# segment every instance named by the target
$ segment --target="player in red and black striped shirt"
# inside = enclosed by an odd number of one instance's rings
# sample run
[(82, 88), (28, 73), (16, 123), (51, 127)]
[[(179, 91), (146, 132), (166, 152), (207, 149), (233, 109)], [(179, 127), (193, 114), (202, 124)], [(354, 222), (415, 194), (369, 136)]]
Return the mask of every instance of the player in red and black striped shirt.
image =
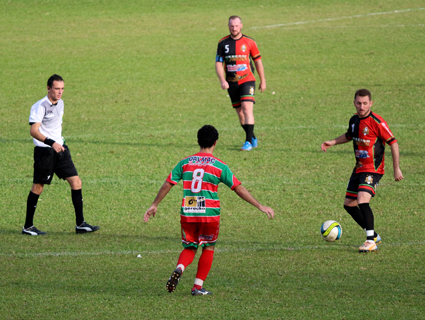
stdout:
[(393, 161), (394, 177), (395, 181), (399, 181), (404, 178), (399, 166), (399, 149), (397, 141), (393, 135), (384, 119), (370, 110), (373, 104), (370, 91), (366, 89), (360, 89), (355, 93), (354, 102), (357, 112), (350, 120), (347, 132), (335, 139), (330, 141), (325, 141), (321, 146), (321, 150), (326, 151), (331, 146), (348, 142), (352, 140), (356, 159), (356, 165), (351, 176), (347, 189), (344, 205), (345, 209), (353, 218), (366, 232), (367, 240), (359, 249), (360, 252), (368, 252), (377, 250), (376, 242), (380, 242), (380, 237), (374, 230), (374, 218), (373, 213), (369, 205), (370, 200), (375, 194), (375, 188), (384, 173), (384, 166), (385, 144), (390, 144)]
[(246, 151), (250, 151), (253, 147), (257, 147), (258, 143), (257, 139), (254, 133), (254, 123), (253, 106), (255, 102), (255, 81), (253, 61), (258, 72), (260, 79), (259, 89), (262, 93), (266, 88), (266, 83), (263, 66), (260, 53), (256, 44), (253, 39), (241, 33), (243, 25), (239, 16), (231, 16), (229, 19), (229, 28), (230, 34), (219, 41), (216, 58), (215, 68), (223, 90), (227, 89), (233, 106), (238, 114), (240, 123), (246, 133), (246, 141), (240, 150)]

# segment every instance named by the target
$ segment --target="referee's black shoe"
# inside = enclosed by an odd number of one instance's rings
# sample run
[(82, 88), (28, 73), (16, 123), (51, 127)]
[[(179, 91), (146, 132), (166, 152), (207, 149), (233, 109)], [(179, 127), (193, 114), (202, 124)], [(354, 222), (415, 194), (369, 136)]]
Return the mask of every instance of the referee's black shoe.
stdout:
[(84, 221), (80, 226), (76, 226), (76, 233), (78, 234), (83, 233), (94, 232), (100, 229), (100, 227), (98, 226), (92, 226), (87, 223)]
[(23, 226), (22, 234), (27, 235), (36, 236), (41, 235), (45, 235), (46, 233), (37, 229), (35, 226), (31, 226), (31, 227), (25, 229)]

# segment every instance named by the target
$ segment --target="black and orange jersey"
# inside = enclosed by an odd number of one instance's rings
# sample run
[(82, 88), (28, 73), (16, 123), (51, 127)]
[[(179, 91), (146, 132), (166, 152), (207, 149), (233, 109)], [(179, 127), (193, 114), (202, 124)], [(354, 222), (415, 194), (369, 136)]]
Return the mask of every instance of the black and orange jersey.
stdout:
[(375, 113), (370, 112), (369, 116), (365, 118), (360, 118), (357, 113), (350, 119), (348, 129), (346, 133), (347, 139), (352, 140), (356, 159), (355, 173), (366, 172), (384, 174), (384, 162), (385, 144), (391, 145), (397, 141), (383, 118)]
[(225, 65), (226, 75), (226, 80), (229, 84), (229, 86), (235, 86), (250, 81), (255, 81), (254, 72), (255, 70), (252, 62), (261, 59), (261, 56), (255, 41), (251, 38), (245, 35), (236, 40), (232, 39), (230, 35), (228, 35), (220, 40), (218, 44), (216, 59), (216, 62), (221, 62)]

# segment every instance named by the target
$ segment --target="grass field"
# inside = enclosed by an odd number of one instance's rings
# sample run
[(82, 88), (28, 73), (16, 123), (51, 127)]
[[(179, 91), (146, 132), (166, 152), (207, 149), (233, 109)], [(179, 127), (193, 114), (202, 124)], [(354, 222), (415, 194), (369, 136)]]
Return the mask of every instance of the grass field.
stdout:
[[(167, 1), (49, 1), (7, 0), (0, 2), (0, 152), (1, 156), (0, 195), (0, 319), (317, 319), (425, 319), (425, 221), (423, 205), (425, 198), (424, 90), (425, 2), (412, 0), (367, 1), (315, 0), (287, 1)], [(191, 297), (190, 292), (196, 272), (196, 262), (188, 267), (175, 293), (169, 294), (164, 287), (181, 251), (179, 213), (182, 185), (175, 186), (159, 207), (157, 217), (144, 224), (143, 216), (169, 172), (180, 159), (198, 151), (196, 132), (204, 123), (216, 126), (221, 135), (214, 155), (222, 159), (259, 201), (274, 208), (277, 217), (271, 221), (224, 186), (219, 189), (222, 206), (222, 223), (213, 266), (204, 286), (215, 294), (208, 297)], [(364, 234), (342, 207), (346, 184), (355, 161), (350, 143), (332, 148), (325, 154), (320, 151), (320, 143), (343, 134), (355, 109), (352, 103), (354, 91), (365, 86), (373, 92), (374, 111), (385, 118), (399, 142), (404, 181), (394, 183), (391, 154), (387, 147), (387, 171), (371, 204), (375, 214), (375, 225), (383, 240), (376, 254), (358, 254), (358, 247), (364, 240)], [(25, 237), (20, 234), (25, 217), (26, 199), (32, 184), (33, 143), (29, 133), (28, 117), (31, 105), (46, 94), (46, 79), (56, 72), (65, 78), (65, 112), (63, 133), (83, 182), (85, 220), (102, 227), (98, 233), (76, 236), (74, 229), (75, 220), (68, 183), (55, 178), (41, 195), (35, 217), (35, 226), (49, 234), (42, 237)], [(243, 131), (215, 74), (214, 63), (217, 41), (227, 33), (227, 18), (234, 13), (243, 17), (245, 33), (255, 39), (262, 54), (268, 90), (256, 94), (255, 117), (259, 148), (246, 153), (238, 151), (244, 140)], [(344, 231), (341, 240), (332, 244), (322, 240), (319, 231), (321, 223), (331, 218), (340, 222)]]

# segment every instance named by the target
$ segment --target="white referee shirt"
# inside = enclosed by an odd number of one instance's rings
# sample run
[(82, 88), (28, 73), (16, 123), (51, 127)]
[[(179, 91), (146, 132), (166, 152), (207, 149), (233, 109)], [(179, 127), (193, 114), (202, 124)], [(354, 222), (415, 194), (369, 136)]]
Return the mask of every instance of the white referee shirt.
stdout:
[[(59, 100), (55, 106), (50, 101), (47, 96), (35, 103), (31, 108), (29, 119), (29, 124), (36, 123), (41, 123), (39, 130), (43, 135), (53, 140), (57, 143), (63, 145), (62, 128), (62, 120), (64, 112), (64, 104), (62, 99)], [(35, 146), (44, 147), (51, 147), (34, 138), (33, 141)]]

